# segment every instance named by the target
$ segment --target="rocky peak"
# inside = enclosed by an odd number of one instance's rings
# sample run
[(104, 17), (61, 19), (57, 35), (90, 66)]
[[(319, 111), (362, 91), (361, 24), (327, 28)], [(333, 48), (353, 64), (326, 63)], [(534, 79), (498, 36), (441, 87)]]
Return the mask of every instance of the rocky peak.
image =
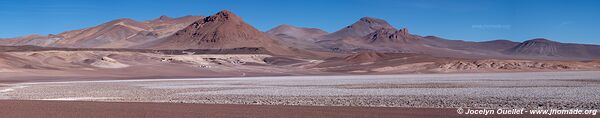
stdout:
[(173, 19), (171, 17), (164, 15), (161, 16), (157, 19), (162, 20), (168, 20)]
[(242, 21), (240, 17), (231, 12), (227, 10), (224, 10), (219, 12), (214, 15), (207, 17), (203, 20), (206, 22), (219, 21), (227, 21), (240, 22)]
[(401, 35), (409, 35), (408, 29), (407, 28), (403, 28), (398, 31)]
[(369, 17), (364, 17), (360, 19), (358, 21), (349, 27), (355, 27), (362, 28), (360, 27), (368, 28), (373, 30), (384, 29), (396, 29), (387, 22), (387, 21), (380, 19)]
[(360, 19), (359, 18), (359, 22), (364, 22), (370, 24), (386, 24), (388, 23), (384, 20), (376, 18), (368, 17), (364, 17)]
[(173, 20), (174, 19), (170, 17), (165, 15), (164, 15), (160, 16), (160, 17), (153, 20), (151, 21), (157, 22), (161, 22)]
[(173, 35), (166, 38), (167, 41), (155, 47), (158, 48), (180, 49), (183, 48), (199, 48), (206, 49), (247, 47), (268, 47), (271, 45), (276, 45), (274, 41), (269, 37), (248, 24), (243, 22), (240, 17), (237, 16), (229, 11), (222, 11), (213, 15), (197, 21), (177, 32)]

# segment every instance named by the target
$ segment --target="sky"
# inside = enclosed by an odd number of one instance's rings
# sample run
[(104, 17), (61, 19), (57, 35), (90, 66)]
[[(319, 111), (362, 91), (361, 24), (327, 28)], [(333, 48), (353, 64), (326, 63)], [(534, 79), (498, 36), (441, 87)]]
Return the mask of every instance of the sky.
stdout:
[(397, 28), (408, 28), (412, 34), (427, 36), (431, 35), (455, 40), (482, 41), (505, 39), (519, 42), (535, 38), (544, 38), (562, 42), (573, 43), (600, 44), (600, 0), (0, 0), (0, 38), (16, 37), (32, 34), (57, 34), (61, 32), (95, 26), (118, 18), (131, 18), (138, 21), (154, 19), (162, 15), (177, 17), (192, 15), (208, 16), (222, 10), (230, 10), (261, 31), (265, 31), (282, 24), (304, 27), (319, 28), (329, 32), (334, 32), (355, 22), (362, 17), (366, 16), (384, 19)]

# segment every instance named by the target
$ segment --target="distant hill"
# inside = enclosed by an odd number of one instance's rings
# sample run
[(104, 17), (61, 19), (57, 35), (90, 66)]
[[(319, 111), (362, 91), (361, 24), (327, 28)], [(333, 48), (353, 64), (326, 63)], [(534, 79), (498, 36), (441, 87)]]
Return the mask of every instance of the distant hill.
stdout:
[(187, 26), (193, 22), (204, 17), (201, 16), (187, 16), (173, 19), (166, 16), (162, 16), (156, 19), (142, 22), (135, 21), (127, 18), (114, 20), (94, 27), (87, 28), (69, 31), (54, 35), (40, 36), (42, 35), (33, 35), (22, 37), (0, 40), (0, 44), (5, 45), (32, 45), (50, 47), (61, 47), (84, 48), (129, 48), (168, 36), (181, 29)]

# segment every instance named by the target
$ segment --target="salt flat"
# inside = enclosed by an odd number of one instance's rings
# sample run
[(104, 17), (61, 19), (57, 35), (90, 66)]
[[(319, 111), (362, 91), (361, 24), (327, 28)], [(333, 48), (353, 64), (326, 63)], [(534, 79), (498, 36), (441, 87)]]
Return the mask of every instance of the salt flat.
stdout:
[(353, 75), (331, 76), (293, 76), (269, 77), (217, 78), (166, 79), (128, 80), (82, 81), (25, 83), (10, 84), (2, 90), (11, 90), (0, 93), (5, 99), (26, 100), (59, 100), (129, 102), (172, 102), (195, 103), (230, 104), (300, 105), (329, 106), (373, 106), (396, 107), (431, 107), (435, 108), (446, 107), (517, 108), (577, 108), (596, 109), (600, 107), (600, 71), (574, 71), (572, 72), (534, 72), (512, 73), (473, 73), (451, 74), (418, 74), (396, 75)]

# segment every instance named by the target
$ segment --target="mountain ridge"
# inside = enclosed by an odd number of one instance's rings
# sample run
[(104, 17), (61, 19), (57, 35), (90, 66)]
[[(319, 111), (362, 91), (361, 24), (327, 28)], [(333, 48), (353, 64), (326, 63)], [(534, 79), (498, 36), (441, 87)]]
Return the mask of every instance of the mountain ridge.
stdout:
[[(44, 36), (28, 37), (20, 37), (7, 39), (0, 41), (0, 44), (7, 45), (32, 45), (48, 47), (59, 47), (82, 48), (130, 48), (143, 43), (150, 41), (169, 35), (183, 26), (187, 26), (190, 22), (196, 19), (202, 18), (202, 16), (185, 16), (180, 18), (170, 19), (165, 19), (163, 17), (164, 22), (152, 22), (155, 20), (149, 20), (141, 22), (126, 18), (117, 19), (92, 27), (66, 31), (58, 34), (52, 34)], [(160, 17), (156, 19), (162, 18)]]
[(224, 10), (208, 17), (196, 16), (188, 16), (173, 18), (164, 15), (154, 19), (143, 21), (137, 21), (125, 18), (113, 20), (97, 26), (75, 30), (66, 31), (58, 34), (45, 35), (31, 35), (0, 40), (0, 45), (31, 45), (47, 47), (80, 48), (130, 48), (185, 49), (216, 49), (250, 47), (262, 47), (272, 51), (281, 51), (281, 53), (288, 53), (302, 51), (313, 51), (331, 53), (379, 52), (384, 53), (420, 53), (443, 57), (479, 58), (554, 59), (600, 59), (600, 45), (568, 43), (563, 43), (541, 38), (533, 39), (521, 42), (516, 42), (508, 40), (494, 40), (477, 42), (458, 40), (452, 40), (434, 36), (421, 36), (413, 34), (406, 28), (397, 29), (384, 20), (371, 17), (362, 17), (355, 22), (334, 32), (329, 33), (317, 28), (304, 28), (284, 24), (263, 32), (244, 22), (241, 17), (228, 10)]

